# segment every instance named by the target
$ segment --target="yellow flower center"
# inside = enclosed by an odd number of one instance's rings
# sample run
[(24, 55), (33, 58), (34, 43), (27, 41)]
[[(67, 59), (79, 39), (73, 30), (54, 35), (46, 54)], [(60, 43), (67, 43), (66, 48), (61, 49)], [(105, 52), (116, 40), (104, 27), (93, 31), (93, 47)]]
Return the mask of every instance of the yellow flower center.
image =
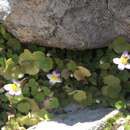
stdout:
[(121, 56), (120, 61), (121, 63), (126, 65), (127, 63), (128, 65), (128, 60), (129, 60), (128, 56)]
[(60, 80), (59, 79), (59, 77), (55, 75), (52, 75), (50, 79), (54, 81)]
[(17, 90), (17, 85), (16, 84), (12, 84), (11, 89), (16, 92)]

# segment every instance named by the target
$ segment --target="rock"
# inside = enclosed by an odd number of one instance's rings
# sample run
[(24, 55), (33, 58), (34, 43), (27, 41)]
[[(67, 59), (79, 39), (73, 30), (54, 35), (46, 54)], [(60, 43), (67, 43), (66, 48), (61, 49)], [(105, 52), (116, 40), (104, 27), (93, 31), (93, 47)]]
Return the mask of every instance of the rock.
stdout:
[(22, 42), (27, 43), (31, 42), (41, 44), (39, 45), (54, 47), (72, 49), (80, 49), (93, 48), (102, 47), (108, 45), (111, 40), (120, 35), (122, 35), (128, 38), (130, 37), (130, 0), (0, 0), (0, 21), (4, 24), (7, 29), (11, 33)]
[(83, 109), (85, 108), (81, 105), (73, 103), (71, 103), (64, 108), (64, 112), (68, 113), (77, 112), (79, 110)]
[(32, 127), (27, 130), (42, 130), (44, 127), (44, 130), (69, 130), (67, 129), (72, 130), (100, 130), (104, 127), (106, 120), (107, 120), (112, 117), (119, 113), (119, 111), (117, 110), (113, 110), (110, 108), (100, 108), (92, 110), (88, 108), (86, 108), (86, 109), (78, 111), (79, 112), (69, 113), (66, 117), (62, 119), (63, 118), (58, 118), (54, 121), (44, 121), (35, 126)]

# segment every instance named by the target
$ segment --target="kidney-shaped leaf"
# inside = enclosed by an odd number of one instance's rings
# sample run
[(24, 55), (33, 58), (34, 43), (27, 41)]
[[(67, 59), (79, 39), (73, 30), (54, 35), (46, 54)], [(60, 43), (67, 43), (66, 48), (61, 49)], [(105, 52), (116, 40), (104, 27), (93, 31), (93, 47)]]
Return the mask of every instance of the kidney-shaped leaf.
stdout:
[(81, 66), (77, 66), (79, 67), (75, 70), (74, 75), (74, 76), (78, 81), (83, 80), (87, 77), (90, 77), (91, 76), (91, 72), (86, 68)]

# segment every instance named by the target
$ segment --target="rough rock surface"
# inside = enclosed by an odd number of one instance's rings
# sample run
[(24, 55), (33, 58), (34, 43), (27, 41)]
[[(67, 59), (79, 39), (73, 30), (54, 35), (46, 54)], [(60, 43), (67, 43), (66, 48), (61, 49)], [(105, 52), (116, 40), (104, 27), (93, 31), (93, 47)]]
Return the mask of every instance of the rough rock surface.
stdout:
[(44, 46), (48, 46), (55, 47), (73, 49), (73, 48), (80, 49), (92, 48), (101, 47), (107, 45), (111, 40), (120, 35), (123, 35), (130, 38), (130, 0), (0, 0), (0, 21), (2, 21), (8, 30), (10, 32), (19, 39), (23, 42), (27, 43), (32, 42), (36, 42)]
[(100, 108), (93, 110), (86, 108), (86, 109), (78, 111), (79, 112), (69, 113), (67, 117), (63, 119), (61, 119), (59, 118), (54, 121), (44, 121), (35, 126), (32, 127), (27, 130), (43, 130), (41, 129), (48, 130), (102, 130), (103, 126), (104, 127), (106, 120), (116, 115), (119, 111), (110, 109), (111, 108)]

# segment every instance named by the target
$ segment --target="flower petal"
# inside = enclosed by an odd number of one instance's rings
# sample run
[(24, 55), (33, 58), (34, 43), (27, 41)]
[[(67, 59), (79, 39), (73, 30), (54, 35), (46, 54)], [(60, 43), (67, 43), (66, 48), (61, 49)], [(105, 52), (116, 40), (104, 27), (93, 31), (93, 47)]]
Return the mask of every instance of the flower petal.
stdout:
[(122, 56), (129, 56), (128, 51), (124, 51), (122, 54)]
[(24, 76), (24, 74), (20, 74), (19, 73), (18, 78), (23, 78)]
[(55, 81), (58, 83), (61, 83), (63, 81), (60, 79)]
[(51, 80), (49, 81), (50, 85), (54, 85), (56, 82), (57, 81), (53, 81)]
[(3, 87), (6, 91), (10, 91), (13, 84), (5, 84), (7, 85), (3, 85), (5, 86)]
[(113, 61), (113, 63), (118, 64), (120, 64), (120, 58), (114, 58)]
[(21, 83), (20, 85), (20, 81), (16, 80), (12, 80), (13, 83), (17, 85), (16, 86), (20, 87)]
[(63, 81), (60, 79), (56, 80), (51, 80), (48, 82), (52, 85), (56, 84), (57, 83), (61, 83)]
[(118, 64), (118, 69), (120, 70), (124, 70), (125, 69), (125, 65), (123, 64)]
[(57, 76), (60, 77), (60, 75), (61, 75), (59, 70), (54, 70), (52, 73), (52, 74)]
[(14, 96), (15, 94), (15, 92), (11, 90), (12, 91), (8, 91), (8, 94)]
[(21, 90), (20, 90), (14, 93), (16, 94), (14, 95), (18, 96), (22, 94)]
[(52, 75), (53, 74), (47, 74), (47, 78), (50, 79)]
[(126, 64), (125, 67), (125, 68), (130, 69), (130, 64)]

